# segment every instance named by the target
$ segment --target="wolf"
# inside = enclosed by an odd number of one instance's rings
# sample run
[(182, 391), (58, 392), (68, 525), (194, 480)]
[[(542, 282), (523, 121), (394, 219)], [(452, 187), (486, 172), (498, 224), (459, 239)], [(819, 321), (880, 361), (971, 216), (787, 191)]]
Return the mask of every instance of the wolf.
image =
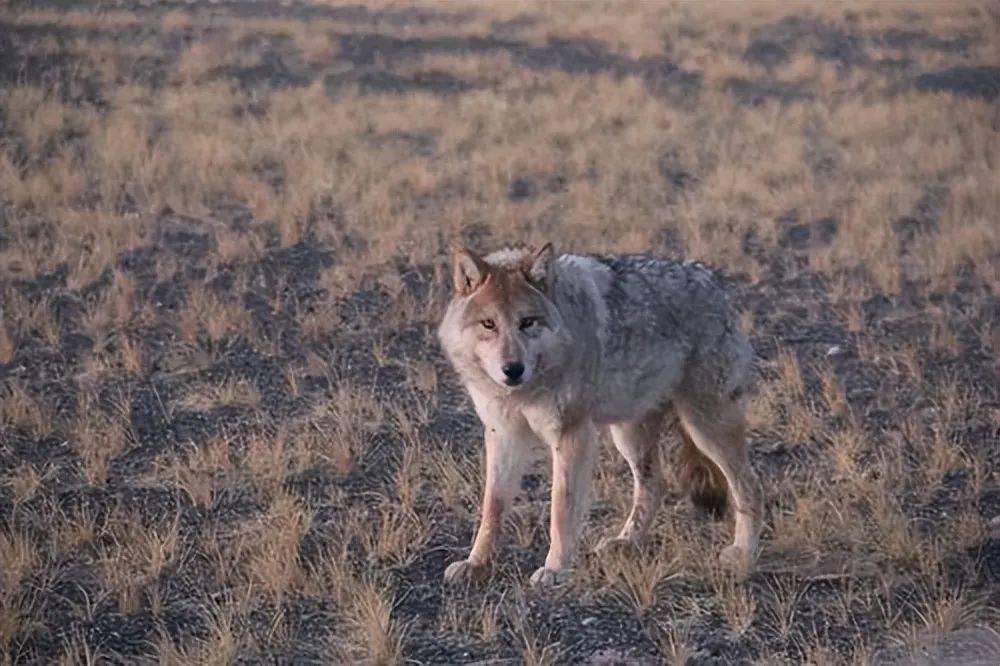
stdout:
[(523, 244), (507, 247), (482, 256), (462, 244), (452, 244), (451, 270), (454, 290), (437, 331), (442, 349), (463, 383), (485, 428), (485, 481), (478, 529), (468, 558), (450, 564), (443, 574), (446, 581), (455, 582), (482, 577), (494, 554), (505, 511), (512, 505), (533, 449), (551, 453), (550, 544), (544, 563), (530, 578), (530, 584), (546, 586), (565, 581), (574, 564), (581, 532), (587, 516), (599, 432), (607, 430), (633, 476), (632, 508), (618, 535), (601, 541), (598, 551), (616, 544), (640, 544), (667, 490), (661, 466), (660, 433), (669, 426), (679, 432), (681, 444), (678, 476), (696, 503), (717, 513), (729, 507), (734, 518), (734, 541), (719, 554), (723, 563), (746, 576), (755, 564), (762, 525), (763, 491), (747, 454), (743, 400), (752, 386), (753, 352), (714, 272), (699, 262), (666, 260), (647, 255), (605, 256), (555, 253), (551, 242), (536, 249)]

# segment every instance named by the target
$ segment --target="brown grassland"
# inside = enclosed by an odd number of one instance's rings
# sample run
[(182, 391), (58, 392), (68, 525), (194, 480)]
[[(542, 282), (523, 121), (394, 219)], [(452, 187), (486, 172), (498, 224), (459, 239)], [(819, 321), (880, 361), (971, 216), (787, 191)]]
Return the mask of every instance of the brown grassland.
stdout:
[[(0, 11), (0, 663), (446, 663), (735, 664), (1000, 663), (1000, 327), (1000, 10), (990, 2), (389, 2), (12, 2)], [(545, 593), (524, 586), (547, 548), (547, 473), (532, 473), (510, 518), (501, 554), (487, 584), (446, 589), (442, 569), (470, 546), (481, 489), (480, 425), (433, 337), (449, 288), (443, 249), (455, 234), (482, 249), (519, 239), (583, 253), (641, 251), (703, 260), (723, 271), (760, 358), (760, 382), (751, 409), (753, 458), (767, 491), (767, 524), (759, 572), (740, 583), (714, 563), (730, 527), (702, 518), (676, 491), (668, 498), (649, 544), (638, 552), (583, 557), (572, 583)], [(587, 549), (623, 519), (631, 489), (628, 468), (603, 441)]]

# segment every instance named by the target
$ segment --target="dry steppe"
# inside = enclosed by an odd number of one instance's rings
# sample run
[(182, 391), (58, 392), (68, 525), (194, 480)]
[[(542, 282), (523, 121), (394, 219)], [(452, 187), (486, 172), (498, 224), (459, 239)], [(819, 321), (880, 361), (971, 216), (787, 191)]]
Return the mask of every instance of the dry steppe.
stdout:
[[(0, 664), (192, 663), (535, 664), (996, 664), (1000, 656), (1000, 10), (993, 2), (457, 2), (93, 2), (7, 0), (0, 13)], [(543, 593), (524, 585), (547, 549), (547, 474), (542, 467), (527, 478), (496, 567), (485, 584), (446, 589), (441, 572), (471, 544), (481, 488), (480, 424), (433, 336), (450, 288), (444, 249), (455, 236), (481, 250), (518, 240), (578, 252), (645, 252), (704, 261), (721, 271), (759, 355), (759, 381), (751, 408), (753, 458), (767, 489), (767, 527), (759, 571), (741, 583), (714, 563), (730, 527), (699, 515), (673, 485), (650, 542), (638, 552), (584, 557), (571, 584)], [(616, 528), (629, 503), (630, 472), (604, 441), (586, 547)]]

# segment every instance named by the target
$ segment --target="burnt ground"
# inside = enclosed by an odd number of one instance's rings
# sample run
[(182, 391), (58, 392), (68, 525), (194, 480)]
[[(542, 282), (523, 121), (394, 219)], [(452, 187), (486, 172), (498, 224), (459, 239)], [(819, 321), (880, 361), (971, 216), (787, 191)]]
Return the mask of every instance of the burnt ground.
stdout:
[[(667, 56), (628, 57), (618, 54), (597, 40), (551, 38), (544, 46), (516, 39), (516, 27), (531, 24), (530, 17), (493, 25), (494, 34), (486, 36), (398, 37), (384, 33), (383, 28), (416, 25), (454, 26), (470, 21), (470, 15), (433, 9), (371, 10), (362, 5), (330, 7), (291, 2), (274, 9), (257, 3), (223, 2), (210, 5), (218, 16), (303, 21), (329, 19), (351, 28), (329, 33), (337, 48), (332, 62), (306, 63), (295, 41), (283, 35), (248, 34), (235, 46), (256, 53), (254, 64), (221, 68), (207, 72), (204, 79), (236, 80), (243, 87), (298, 87), (323, 79), (331, 93), (345, 85), (358, 84), (364, 92), (406, 93), (417, 89), (439, 94), (466, 91), (484, 83), (459, 79), (433, 69), (402, 76), (393, 72), (395, 65), (430, 54), (509, 54), (517, 64), (529, 69), (639, 76), (653, 92), (676, 101), (691, 100), (700, 83), (700, 72), (685, 70)], [(965, 55), (983, 36), (969, 33), (943, 39), (925, 31), (896, 28), (865, 34), (834, 26), (821, 19), (805, 16), (790, 16), (752, 31), (742, 58), (767, 70), (805, 52), (843, 68), (883, 68), (893, 71), (893, 92), (909, 89), (940, 91), (991, 100), (997, 98), (1000, 69), (996, 65), (968, 64), (923, 71), (911, 55), (923, 51)], [(183, 46), (225, 29), (209, 22), (160, 33), (153, 24), (171, 9), (198, 10), (189, 3), (160, 3), (154, 8), (123, 2), (104, 7), (136, 10), (146, 25), (125, 31), (97, 26), (78, 27), (58, 25), (19, 26), (4, 22), (0, 41), (0, 81), (54, 85), (72, 101), (100, 102), (101, 96), (94, 78), (64, 53), (32, 54), (32, 45), (49, 37), (65, 45), (76, 39), (107, 39), (121, 47), (157, 38), (163, 47), (159, 54), (130, 62), (125, 82), (163, 85)], [(740, 101), (759, 102), (774, 96), (786, 102), (808, 99), (808, 92), (765, 77), (753, 80), (734, 77), (730, 83), (731, 93)], [(867, 53), (871, 46), (899, 48), (905, 55), (899, 58), (875, 58)], [(65, 2), (23, 4), (23, 8), (64, 8)], [(66, 7), (87, 8), (87, 3), (71, 3)], [(848, 25), (857, 20), (848, 15)]]
[[(920, 625), (928, 573), (919, 563), (880, 556), (877, 538), (840, 544), (844, 557), (864, 569), (763, 567), (739, 588), (760, 609), (782, 607), (784, 590), (795, 588), (795, 621), (786, 627), (762, 611), (742, 630), (732, 629), (719, 582), (685, 566), (655, 582), (652, 601), (638, 609), (619, 584), (590, 579), (544, 594), (521, 585), (545, 556), (544, 525), (527, 544), (510, 539), (489, 586), (448, 589), (440, 574), (471, 542), (476, 505), (450, 503), (428, 487), (442, 480), (428, 471), (411, 509), (427, 532), (406, 558), (372, 552), (348, 514), (374, 521), (403, 500), (398, 480), (409, 441), (418, 441), (422, 457), (458, 461), (473, 473), (480, 457), (479, 422), (439, 351), (434, 330), (449, 287), (439, 264), (403, 253), (366, 264), (366, 231), (348, 225), (333, 206), (290, 245), (266, 228), (256, 255), (220, 258), (221, 229), (236, 235), (258, 223), (244, 204), (217, 200), (201, 215), (135, 208), (145, 225), (142, 239), (114, 255), (96, 279), (76, 285), (71, 261), (25, 277), (6, 264), (0, 275), (5, 324), (14, 337), (13, 353), (0, 367), (0, 386), (9, 402), (23, 393), (44, 417), (38, 423), (8, 408), (0, 442), (0, 529), (43, 545), (8, 599), (20, 620), (3, 642), (5, 663), (50, 663), (61, 655), (99, 654), (122, 664), (155, 657), (165, 641), (185, 648), (211, 639), (214, 629), (204, 610), (213, 603), (232, 607), (233, 661), (329, 664), (332, 646), (357, 628), (340, 600), (302, 583), (277, 596), (229, 586), (205, 536), (250, 534), (268, 515), (272, 495), (247, 471), (254, 441), (275, 442), (310, 428), (323, 406), (359, 390), (404, 413), (422, 413), (412, 433), (388, 416), (372, 426), (367, 444), (347, 471), (320, 455), (280, 475), (279, 488), (312, 515), (294, 556), (307, 580), (331, 553), (345, 552), (359, 579), (370, 574), (392, 600), (391, 620), (401, 631), (401, 658), (408, 663), (518, 663), (547, 645), (556, 663), (661, 663), (671, 636), (683, 635), (691, 663), (806, 662), (819, 644), (840, 664), (861, 647), (889, 662), (900, 648), (899, 628)], [(872, 280), (863, 267), (823, 273), (809, 261), (845, 234), (837, 215), (812, 218), (794, 212), (776, 221), (774, 243), (747, 233), (742, 248), (760, 267), (757, 279), (736, 269), (726, 272), (734, 300), (750, 321), (764, 382), (778, 382), (780, 353), (791, 353), (802, 369), (805, 394), (818, 403), (824, 370), (833, 372), (847, 405), (839, 413), (823, 412), (805, 442), (754, 430), (753, 459), (766, 483), (786, 488), (769, 499), (769, 520), (794, 510), (789, 488), (834, 476), (830, 440), (821, 436), (856, 418), (878, 458), (880, 447), (902, 447), (903, 471), (923, 466), (904, 420), (926, 428), (941, 408), (943, 378), (961, 388), (966, 411), (948, 423), (947, 437), (973, 465), (955, 465), (929, 495), (901, 477), (893, 498), (918, 533), (935, 534), (941, 521), (968, 509), (985, 524), (1000, 515), (997, 361), (982, 338), (1000, 318), (998, 288), (971, 265), (960, 266), (945, 287), (916, 274), (904, 275), (898, 291), (858, 297), (859, 327), (845, 323), (839, 284)], [(637, 79), (659, 103), (694, 109), (706, 84), (702, 72), (670, 56), (631, 56), (596, 40), (554, 37), (542, 45), (522, 35), (532, 18), (493, 23), (489, 36), (447, 36), (447, 28), (473, 20), (475, 11), (291, 4), (265, 10), (259, 3), (120, 5), (139, 16), (140, 29), (18, 24), (16, 1), (0, 17), (0, 86), (50, 85), (65, 104), (105, 108), (112, 83), (60, 51), (82, 40), (156, 44), (155, 54), (120, 66), (117, 84), (170, 87), (181, 49), (224, 25), (200, 22), (166, 32), (157, 26), (167, 10), (216, 12), (221, 16), (337, 21), (332, 62), (310, 62), (291, 38), (246, 34), (235, 47), (255, 54), (245, 63), (207, 69), (198, 82), (225, 81), (246, 92), (322, 85), (326, 94), (462, 96), (499, 85), (489, 78), (406, 65), (429, 55), (505, 55), (521, 70)], [(813, 17), (789, 16), (751, 32), (741, 58), (755, 66), (755, 79), (737, 75), (721, 85), (739, 106), (810, 104), (817, 91), (772, 76), (772, 70), (805, 51), (842, 69), (882, 72), (880, 96), (922, 91), (995, 103), (1000, 90), (1000, 67), (961, 59), (983, 36), (942, 37), (905, 27), (873, 32)], [(177, 545), (167, 566), (146, 580), (138, 604), (125, 604), (100, 567), (100, 554), (117, 539), (123, 511), (145, 530), (176, 527)], [(1000, 537), (993, 528), (942, 558), (933, 585), (975, 593), (979, 609), (1000, 607)], [(890, 221), (900, 264), (917, 261), (913, 239), (947, 238), (941, 220), (953, 196), (946, 186), (929, 191), (910, 215)], [(74, 427), (93, 410), (121, 423), (125, 442), (108, 463), (105, 481), (88, 479)], [(231, 469), (210, 478), (211, 500), (203, 504), (161, 471), (164, 460), (186, 460), (222, 440)], [(180, 323), (196, 291), (236, 305), (247, 319), (242, 331), (185, 336)], [(4, 201), (0, 210), (0, 249), (9, 250), (26, 237), (59, 244), (61, 224)], [(557, 173), (533, 172), (511, 178), (505, 196), (514, 203), (560, 196), (572, 183)], [(87, 317), (109, 299), (122, 275), (132, 286), (128, 311), (110, 334), (97, 335)], [(664, 185), (681, 197), (701, 187), (696, 167), (667, 152), (657, 166)], [(259, 399), (205, 407), (186, 399), (200, 387), (237, 381), (253, 387)], [(699, 522), (680, 497), (671, 496), (666, 511), (709, 545), (724, 538), (725, 528)], [(89, 516), (94, 533), (71, 548), (54, 539), (52, 516)], [(497, 631), (467, 630), (445, 620), (448, 612), (500, 608)], [(435, 138), (414, 130), (381, 138), (432, 160), (439, 151)], [(6, 118), (0, 125), (0, 142), (27, 161), (39, 160)], [(467, 239), (484, 247), (510, 239), (488, 223), (466, 226)], [(664, 223), (651, 250), (670, 257), (684, 249), (676, 229)], [(14, 314), (13, 302), (41, 306), (53, 325), (46, 331)], [(840, 167), (836, 147), (802, 158), (818, 175)], [(543, 512), (547, 479), (529, 477), (524, 504)], [(592, 537), (617, 521), (615, 506), (598, 498)], [(917, 54), (946, 53), (955, 62), (927, 72)], [(13, 480), (30, 470), (40, 478), (30, 493), (19, 493)], [(885, 44), (908, 55), (888, 64), (870, 53)], [(410, 25), (436, 25), (444, 36), (406, 36)], [(432, 388), (413, 385), (413, 367), (431, 368)], [(606, 450), (602, 457), (620, 483), (627, 484), (627, 472)], [(955, 340), (944, 349), (934, 341), (943, 316)], [(333, 286), (324, 276), (343, 268), (351, 278), (347, 287)], [(899, 369), (903, 352), (919, 359), (916, 377)], [(865, 523), (873, 506), (841, 507)], [(550, 232), (573, 234), (571, 223), (561, 219)], [(124, 365), (125, 349), (138, 349), (134, 368)], [(876, 589), (871, 597), (851, 596), (859, 585)], [(336, 323), (314, 332), (316, 318)]]

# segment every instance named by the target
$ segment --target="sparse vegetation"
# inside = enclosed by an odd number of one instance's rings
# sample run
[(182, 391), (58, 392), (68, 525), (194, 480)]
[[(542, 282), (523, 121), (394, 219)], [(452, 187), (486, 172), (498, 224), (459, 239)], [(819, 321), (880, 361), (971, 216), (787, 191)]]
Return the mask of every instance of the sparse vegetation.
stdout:
[[(989, 2), (688, 3), (678, 2), (371, 2), (115, 4), (115, 8), (42, 8), (14, 0), (0, 10), (0, 664), (130, 662), (461, 663), (503, 658), (526, 663), (865, 663), (962, 654), (1000, 662), (1000, 500), (1000, 219), (999, 13)], [(728, 532), (671, 495), (645, 546), (582, 560), (570, 585), (544, 594), (522, 587), (546, 549), (548, 475), (539, 467), (507, 520), (503, 555), (485, 585), (453, 590), (440, 583), (444, 566), (469, 547), (481, 488), (479, 422), (440, 355), (434, 333), (450, 281), (441, 254), (454, 234), (481, 248), (521, 239), (589, 253), (642, 251), (703, 260), (724, 270), (759, 355), (760, 381), (751, 410), (753, 457), (767, 489), (767, 528), (760, 570), (743, 584), (726, 576), (713, 561)], [(617, 528), (632, 492), (627, 467), (608, 444), (602, 451), (586, 545)]]

